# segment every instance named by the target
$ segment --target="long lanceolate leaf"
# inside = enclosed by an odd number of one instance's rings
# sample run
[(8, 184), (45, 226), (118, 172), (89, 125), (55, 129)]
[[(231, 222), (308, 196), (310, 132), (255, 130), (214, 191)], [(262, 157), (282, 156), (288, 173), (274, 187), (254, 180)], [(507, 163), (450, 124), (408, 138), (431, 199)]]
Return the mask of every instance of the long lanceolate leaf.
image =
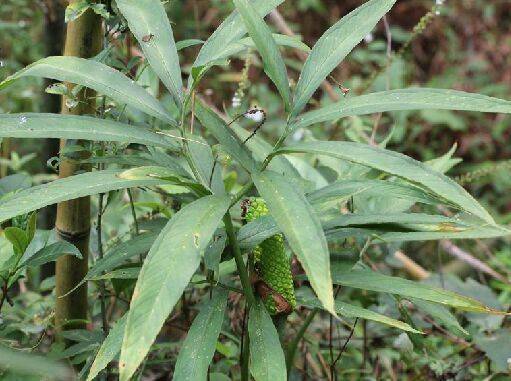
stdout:
[[(235, 11), (230, 14), (207, 40), (200, 51), (192, 67), (197, 67), (205, 65), (216, 60), (220, 57), (224, 56), (223, 51), (233, 43), (241, 38), (246, 32), (245, 26), (241, 17), (237, 11)], [(282, 3), (285, 0), (252, 0), (252, 3), (261, 17), (265, 16), (273, 9)]]
[(376, 24), (394, 4), (396, 0), (370, 0), (344, 17), (326, 31), (316, 43), (304, 65), (297, 84), (293, 107), (292, 116), (296, 116), (305, 106), (309, 99), (325, 78), (368, 33), (373, 29)]
[(319, 220), (303, 194), (296, 190), (293, 184), (284, 177), (271, 171), (265, 171), (257, 174), (252, 174), (252, 178), (260, 194), (264, 198), (273, 217), (279, 227), (286, 237), (292, 249), (301, 263), (315, 292), (326, 310), (335, 315), (333, 293), (330, 271), (330, 260), (326, 239)]
[(111, 141), (143, 144), (143, 145), (163, 147), (169, 149), (176, 149), (179, 147), (175, 141), (168, 137), (154, 132), (147, 129), (113, 121), (93, 117), (55, 114), (23, 113), (25, 114), (0, 114), (0, 137), (29, 138), (48, 138), (71, 139), (78, 139), (98, 141)]
[(420, 299), (453, 307), (461, 310), (488, 313), (501, 313), (501, 312), (493, 310), (474, 299), (460, 295), (456, 293), (427, 285), (396, 277), (387, 276), (379, 273), (367, 270), (354, 270), (347, 272), (333, 272), (333, 282), (347, 287), (358, 288), (378, 292), (382, 292)]
[(429, 204), (435, 204), (441, 201), (417, 187), (407, 183), (402, 183), (379, 180), (338, 180), (322, 188), (307, 195), (307, 199), (313, 204), (318, 204), (330, 202), (341, 202), (349, 199), (350, 197), (358, 195), (380, 196), (384, 194), (392, 194), (392, 197), (400, 199), (409, 200), (415, 202)]
[(160, 103), (143, 88), (118, 71), (108, 66), (96, 61), (75, 57), (65, 56), (55, 56), (42, 59), (17, 72), (0, 83), (0, 91), (18, 78), (28, 76), (32, 76), (48, 78), (73, 83), (87, 87), (97, 91), (99, 93), (105, 95), (122, 104), (127, 104), (161, 120), (172, 125), (176, 125), (175, 121), (172, 117), (163, 107)]
[(143, 176), (124, 178), (122, 170), (106, 170), (81, 174), (53, 181), (53, 182), (29, 188), (14, 194), (6, 196), (0, 200), (0, 221), (4, 221), (10, 218), (56, 203), (90, 195), (95, 194), (108, 192), (114, 190), (142, 186), (153, 186), (166, 183), (168, 180), (147, 176)]
[[(381, 323), (406, 331), (418, 333), (419, 332), (406, 323), (386, 316), (378, 313), (371, 310), (337, 300), (335, 302), (336, 312), (341, 316), (349, 318), (356, 318), (356, 317)], [(322, 308), (321, 304), (314, 296), (309, 288), (301, 287), (297, 292), (297, 302), (309, 308)]]
[(266, 73), (276, 86), (284, 101), (287, 110), (290, 106), (290, 97), (289, 82), (285, 65), (275, 41), (270, 30), (261, 17), (257, 13), (256, 9), (250, 4), (248, 0), (233, 0), (244, 22), (250, 36), (254, 42), (262, 58), (264, 69)]
[(86, 381), (92, 381), (101, 371), (107, 367), (110, 362), (114, 360), (118, 353), (120, 352), (127, 318), (127, 314), (126, 314), (117, 321), (115, 327), (111, 330), (99, 349), (93, 362)]
[(197, 117), (201, 123), (218, 141), (226, 152), (234, 158), (242, 166), (249, 172), (253, 172), (257, 170), (257, 165), (250, 152), (246, 146), (234, 132), (227, 125), (218, 115), (208, 108), (203, 105), (200, 101), (195, 101), (195, 111)]
[(250, 370), (252, 375), (256, 381), (285, 381), (287, 378), (285, 359), (279, 339), (277, 331), (266, 309), (259, 299), (251, 308), (249, 314), (248, 329), (250, 340)]
[[(251, 37), (247, 37), (242, 39), (234, 42), (227, 46), (225, 46), (220, 54), (217, 54), (217, 60), (223, 60), (227, 59), (232, 56), (245, 52), (249, 49), (253, 49), (257, 47)], [(291, 37), (281, 34), (273, 33), (272, 35), (273, 39), (278, 46), (285, 46), (290, 47), (301, 50), (305, 52), (309, 53), (311, 49), (304, 43), (296, 37)]]
[(229, 208), (230, 200), (229, 196), (206, 196), (188, 205), (178, 212), (167, 224), (154, 243), (144, 263), (134, 291), (129, 310), (120, 359), (120, 381), (129, 380), (148, 352), (164, 322), (200, 264), (201, 257), (221, 219)]
[(103, 258), (97, 260), (89, 270), (84, 278), (68, 292), (69, 294), (78, 288), (87, 281), (95, 279), (105, 272), (111, 271), (128, 261), (131, 258), (135, 256), (140, 256), (148, 252), (157, 235), (155, 232), (145, 232), (127, 241), (120, 243), (109, 250)]
[[(262, 162), (273, 150), (273, 146), (267, 142), (260, 136), (257, 134), (247, 141), (245, 145), (249, 148), (255, 159)], [(299, 173), (287, 159), (285, 156), (280, 156), (271, 161), (268, 166), (268, 169), (286, 175), (295, 177), (299, 177)], [(252, 133), (235, 123), (230, 124), (231, 130), (243, 141), (247, 139)]]
[(160, 78), (172, 95), (178, 105), (181, 105), (182, 99), (182, 82), (178, 56), (171, 26), (168, 19), (164, 8), (160, 0), (117, 0), (116, 3), (119, 9), (128, 22), (131, 31), (137, 39), (151, 67)]
[(228, 291), (217, 288), (213, 294), (212, 298), (202, 307), (200, 312), (194, 320), (192, 324), (178, 356), (174, 372), (174, 379), (182, 381), (195, 381), (206, 380), (208, 368), (214, 354), (219, 334), (221, 330), (227, 304)]
[(338, 141), (317, 141), (319, 142), (301, 143), (296, 145), (281, 148), (276, 154), (282, 154), (302, 152), (330, 156), (364, 165), (394, 175), (423, 186), (433, 193), (458, 206), (460, 209), (479, 217), (489, 223), (494, 224), (493, 219), (481, 205), (457, 183), (439, 172), (435, 171), (426, 165), (402, 154), (366, 144)]
[(293, 129), (306, 127), (313, 124), (337, 119), (348, 116), (363, 115), (387, 111), (433, 109), (456, 110), (501, 113), (511, 113), (511, 101), (504, 100), (483, 95), (453, 90), (426, 88), (407, 88), (380, 92), (348, 98), (321, 108), (300, 115), (293, 122), (291, 128)]

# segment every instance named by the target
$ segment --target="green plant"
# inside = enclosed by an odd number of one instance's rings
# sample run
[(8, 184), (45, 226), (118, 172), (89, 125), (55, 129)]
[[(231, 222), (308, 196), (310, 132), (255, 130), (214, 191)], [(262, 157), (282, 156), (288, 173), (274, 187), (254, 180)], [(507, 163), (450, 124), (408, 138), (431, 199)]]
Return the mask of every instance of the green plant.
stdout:
[[(158, 88), (146, 90), (133, 78), (98, 61), (67, 57), (46, 57), (1, 82), (0, 90), (24, 76), (48, 77), (90, 88), (100, 94), (98, 105), (111, 104), (116, 108), (105, 117), (42, 114), (0, 114), (0, 137), (81, 139), (99, 142), (114, 142), (110, 152), (97, 148), (91, 161), (111, 168), (80, 174), (3, 196), (0, 206), (0, 220), (5, 221), (53, 203), (128, 188), (152, 188), (167, 199), (179, 191), (187, 195), (178, 199), (183, 206), (161, 225), (124, 242), (131, 250), (113, 250), (91, 268), (84, 281), (111, 279), (136, 279), (136, 286), (115, 284), (131, 297), (130, 308), (103, 340), (91, 365), (89, 379), (96, 377), (119, 353), (120, 380), (130, 379), (144, 362), (166, 320), (189, 287), (199, 290), (204, 302), (176, 361), (176, 379), (206, 379), (227, 308), (227, 289), (243, 295), (248, 317), (248, 337), (242, 333), (240, 378), (247, 381), (251, 374), (257, 380), (286, 379), (301, 335), (288, 348), (288, 367), (272, 320), (254, 292), (244, 255), (281, 233), (304, 270), (296, 280), (301, 282), (296, 305), (329, 312), (335, 319), (340, 317), (368, 319), (404, 330), (419, 344), (421, 331), (401, 308), (404, 322), (334, 298), (334, 285), (391, 294), (401, 303), (402, 299), (435, 304), (474, 312), (501, 313), (473, 299), (439, 288), (384, 275), (369, 269), (364, 256), (368, 246), (396, 242), (499, 237), (510, 234), (508, 228), (497, 225), (490, 214), (457, 183), (442, 173), (453, 163), (450, 154), (427, 164), (375, 145), (341, 141), (308, 141), (286, 145), (287, 138), (298, 129), (345, 117), (400, 110), (435, 109), (511, 113), (510, 101), (457, 91), (425, 88), (400, 89), (349, 97), (329, 105), (303, 112), (319, 85), (391, 8), (396, 0), (370, 0), (330, 27), (312, 48), (293, 89), (278, 44), (285, 46), (298, 43), (272, 33), (262, 18), (282, 1), (260, 1), (234, 0), (236, 9), (203, 45), (190, 71), (187, 89), (183, 89), (179, 59), (170, 24), (159, 0), (116, 0), (116, 4), (143, 51), (148, 64), (138, 69), (155, 74), (169, 92), (157, 99)], [(229, 57), (254, 47), (260, 54), (265, 71), (280, 95), (284, 111), (282, 136), (273, 144), (251, 133), (218, 112), (198, 95), (199, 84), (213, 66), (224, 64)], [(240, 226), (235, 217), (241, 200), (255, 191), (266, 203), (269, 213)], [(246, 179), (238, 189), (225, 189), (224, 167), (229, 166)], [(329, 182), (306, 158), (334, 167), (336, 177)], [(335, 255), (345, 245), (358, 254), (353, 257), (340, 259)], [(214, 150), (227, 154), (232, 161), (216, 166)], [(447, 310), (442, 310), (445, 321), (457, 321)], [(453, 217), (438, 213), (437, 206), (452, 211)], [(242, 290), (233, 284), (238, 275)], [(212, 292), (200, 292), (205, 283)], [(422, 212), (411, 212), (412, 205)]]

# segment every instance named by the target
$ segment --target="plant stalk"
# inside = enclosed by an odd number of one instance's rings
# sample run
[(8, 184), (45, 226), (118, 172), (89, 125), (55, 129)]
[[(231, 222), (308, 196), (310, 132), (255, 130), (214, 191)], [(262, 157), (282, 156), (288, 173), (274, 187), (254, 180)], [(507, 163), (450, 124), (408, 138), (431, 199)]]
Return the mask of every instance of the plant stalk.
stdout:
[[(101, 260), (104, 256), (102, 238), (102, 221), (103, 209), (104, 193), (99, 194), (98, 211), (96, 231), (97, 231), (97, 243), (98, 255)], [(106, 297), (105, 281), (101, 280), (99, 282), (99, 288), (101, 297), (100, 304), (101, 302), (101, 307), (102, 327), (105, 339), (107, 337), (109, 332), (109, 328), (108, 321), (106, 313)]]
[[(55, 322), (57, 333), (67, 329), (85, 328), (88, 307), (87, 296), (87, 285), (85, 284), (72, 293), (60, 298), (77, 285), (86, 275), (88, 267), (90, 224), (90, 196), (58, 203), (57, 210), (56, 231), (60, 239), (70, 242), (78, 248), (82, 254), (83, 259), (79, 259), (74, 256), (63, 256), (58, 259), (56, 265), (56, 291)], [(90, 9), (77, 19), (68, 23), (64, 51), (64, 55), (88, 58), (92, 57), (100, 52), (103, 39), (101, 17)], [(64, 98), (62, 105), (62, 114), (82, 115), (95, 113), (95, 102), (92, 91), (84, 88), (79, 95), (79, 105), (72, 109), (67, 109)], [(81, 166), (61, 155), (59, 170), (59, 177), (63, 178), (74, 175), (79, 170), (91, 170), (90, 166)], [(61, 140), (60, 145), (61, 149), (65, 147), (67, 140)], [(70, 0), (70, 5), (79, 2), (79, 0)]]
[[(250, 308), (255, 301), (255, 298), (247, 269), (238, 243), (235, 234), (230, 214), (228, 211), (223, 218), (225, 227), (231, 248), (232, 248), (242, 286), (247, 303), (246, 309), (250, 311)], [(242, 348), (241, 380), (246, 381), (250, 380), (249, 365), (249, 338), (247, 334), (244, 341), (244, 344)]]

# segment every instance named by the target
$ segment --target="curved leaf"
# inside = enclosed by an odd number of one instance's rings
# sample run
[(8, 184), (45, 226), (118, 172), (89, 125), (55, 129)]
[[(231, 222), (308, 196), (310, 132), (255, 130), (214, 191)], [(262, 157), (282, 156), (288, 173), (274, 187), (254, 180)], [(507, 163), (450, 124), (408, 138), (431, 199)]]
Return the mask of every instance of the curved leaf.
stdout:
[[(228, 58), (246, 51), (250, 48), (257, 48), (254, 42), (251, 37), (246, 37), (239, 40), (228, 45), (223, 47), (221, 52), (217, 52), (216, 57), (217, 57), (215, 62), (219, 62)], [(275, 33), (273, 33), (272, 36), (276, 44), (280, 46), (290, 47), (298, 49), (308, 53), (310, 52), (310, 48), (304, 43), (297, 38)]]
[(435, 319), (435, 321), (440, 323), (444, 325), (445, 327), (458, 334), (469, 336), (469, 334), (459, 323), (454, 315), (445, 307), (441, 305), (423, 300), (418, 299), (409, 297), (407, 298), (420, 310), (421, 310)]
[[(339, 215), (327, 215), (320, 220), (328, 240), (339, 239), (345, 236), (357, 236), (374, 237), (375, 241), (391, 242), (400, 240), (407, 241), (415, 237), (418, 241), (423, 234), (423, 239), (443, 239), (448, 233), (450, 237), (467, 238), (484, 238), (488, 233), (479, 232), (478, 237), (473, 237), (475, 229), (485, 229), (484, 227), (471, 225), (465, 221), (440, 215), (433, 215), (417, 213), (358, 214), (353, 213)], [(264, 216), (242, 226), (238, 233), (238, 239), (240, 247), (245, 249), (254, 247), (268, 238), (281, 232), (272, 216)], [(505, 229), (494, 226), (493, 236), (502, 236), (511, 233)], [(391, 225), (378, 228), (371, 228), (363, 229), (358, 227), (375, 225)], [(404, 228), (417, 231), (406, 232), (400, 231)], [(429, 236), (430, 232), (440, 234), (437, 238), (433, 235)]]
[(453, 180), (422, 163), (402, 154), (366, 144), (340, 141), (316, 141), (318, 142), (303, 143), (282, 148), (274, 154), (301, 153), (310, 153), (330, 156), (364, 165), (394, 175), (423, 186), (433, 193), (456, 205), (461, 209), (479, 217), (489, 223), (494, 224), (493, 218), (488, 213), (472, 196)]
[(292, 122), (291, 129), (302, 128), (313, 124), (337, 119), (348, 116), (363, 115), (389, 111), (436, 109), (504, 113), (511, 113), (511, 101), (504, 100), (479, 94), (463, 92), (454, 90), (427, 88), (409, 88), (405, 89), (391, 90), (353, 97), (349, 97), (337, 102), (310, 112), (305, 113), (299, 116)]
[[(356, 318), (356, 317), (381, 323), (409, 332), (420, 333), (420, 331), (418, 331), (406, 323), (386, 316), (378, 313), (371, 310), (337, 300), (336, 299), (335, 304), (336, 311), (340, 316), (344, 316), (348, 318)], [(321, 304), (313, 295), (308, 288), (303, 287), (297, 290), (297, 299), (298, 303), (308, 308), (322, 308)]]
[[(240, 39), (246, 32), (244, 24), (238, 11), (233, 11), (221, 24), (203, 45), (192, 67), (198, 67), (206, 65), (211, 62), (219, 59), (225, 47), (229, 46), (234, 42)], [(273, 9), (279, 5), (285, 0), (252, 0), (251, 2), (261, 17), (265, 16)]]
[[(256, 134), (245, 144), (249, 149), (255, 160), (262, 162), (273, 150), (273, 146), (260, 136)], [(270, 162), (267, 168), (273, 171), (286, 176), (298, 177), (300, 176), (298, 172), (285, 156), (279, 156)], [(234, 122), (229, 126), (234, 133), (243, 141), (250, 136), (251, 132)]]
[[(197, 179), (206, 189), (210, 189), (213, 194), (224, 194), (226, 193), (221, 171), (222, 169), (220, 165), (215, 165), (212, 149), (202, 137), (195, 135), (186, 135), (186, 137), (190, 137), (193, 141), (188, 143), (187, 147), (191, 160), (196, 168), (195, 175)], [(201, 142), (202, 144), (196, 143), (194, 141)]]
[(176, 122), (160, 103), (143, 88), (118, 71), (97, 61), (68, 56), (52, 56), (40, 60), (19, 71), (6, 79), (0, 85), (1, 90), (20, 77), (31, 76), (48, 78), (73, 83), (87, 87), (107, 96), (122, 104), (127, 104), (161, 120), (171, 125), (176, 126)]
[(209, 365), (214, 355), (219, 334), (221, 330), (227, 304), (228, 291), (216, 288), (212, 298), (201, 309), (199, 313), (195, 318), (190, 328), (179, 353), (175, 367), (173, 379), (183, 381), (189, 381), (206, 380)]
[(96, 279), (106, 272), (113, 270), (124, 263), (131, 258), (137, 255), (142, 255), (149, 251), (157, 236), (156, 232), (145, 232), (127, 241), (122, 242), (115, 246), (106, 253), (103, 258), (97, 260), (92, 266), (82, 280), (66, 294), (70, 294), (87, 281)]
[[(397, 231), (388, 231), (383, 226), (377, 229), (349, 227), (345, 228), (335, 228), (325, 231), (328, 242), (333, 242), (343, 240), (349, 237), (356, 237), (362, 239), (372, 237), (374, 243), (406, 242), (411, 241), (425, 241), (447, 239), (453, 240), (460, 239), (474, 239), (495, 238), (507, 236), (511, 236), (511, 231), (502, 226), (494, 225), (489, 226), (481, 225), (469, 225), (460, 230), (453, 229), (448, 224), (443, 231), (441, 228), (436, 231), (411, 231), (407, 232)], [(254, 244), (254, 239), (246, 243)], [(259, 236), (264, 234), (262, 231)]]
[(307, 195), (307, 199), (313, 204), (318, 204), (332, 202), (340, 202), (348, 200), (351, 196), (361, 195), (380, 196), (385, 194), (390, 195), (395, 198), (403, 199), (426, 204), (434, 204), (442, 202), (416, 186), (410, 184), (393, 182), (381, 180), (340, 180), (332, 183)]
[(129, 380), (148, 352), (164, 322), (200, 264), (201, 257), (218, 225), (223, 216), (228, 210), (230, 203), (230, 196), (206, 196), (188, 205), (179, 211), (167, 224), (154, 243), (143, 265), (131, 300), (121, 352), (119, 367), (120, 371), (120, 381)]
[(445, 239), (470, 239), (495, 238), (507, 236), (511, 236), (511, 230), (510, 230), (503, 226), (494, 225), (488, 226), (469, 225), (464, 229), (460, 231), (451, 231), (447, 228), (446, 231), (414, 232), (388, 232), (377, 235), (377, 239), (380, 239), (384, 242), (395, 242), (418, 241), (436, 240)]
[(266, 309), (260, 300), (257, 300), (251, 307), (249, 314), (248, 329), (250, 341), (250, 370), (252, 375), (256, 381), (287, 381), (287, 376), (286, 367), (284, 354), (279, 339), (278, 333)]
[(202, 44), (204, 43), (204, 41), (199, 39), (185, 39), (187, 40), (183, 40), (176, 42), (176, 47), (177, 51), (179, 51), (188, 47), (189, 47)]
[(270, 30), (264, 21), (258, 14), (256, 9), (246, 0), (234, 0), (237, 9), (243, 20), (247, 30), (261, 56), (263, 63), (264, 71), (276, 86), (284, 101), (286, 110), (290, 109), (290, 97), (289, 82), (286, 68), (275, 41)]
[(200, 101), (195, 101), (195, 111), (197, 117), (201, 123), (215, 138), (222, 146), (225, 151), (235, 159), (249, 172), (253, 172), (257, 170), (257, 165), (250, 152), (246, 146), (238, 137), (216, 113), (203, 105)]
[(126, 268), (120, 268), (104, 274), (96, 276), (90, 279), (94, 281), (100, 280), (121, 279), (137, 279), (139, 275), (140, 271), (140, 267), (130, 267)]
[(237, 239), (241, 248), (246, 249), (252, 248), (256, 246), (268, 238), (276, 234), (280, 233), (280, 228), (276, 225), (275, 221), (271, 215), (266, 215), (268, 216), (263, 216), (253, 221), (242, 226), (238, 232)]
[(28, 138), (47, 138), (78, 139), (98, 141), (111, 141), (135, 143), (166, 148), (175, 149), (179, 147), (172, 139), (164, 135), (158, 134), (145, 128), (130, 125), (113, 121), (98, 118), (83, 116), (37, 113), (25, 113), (23, 114), (0, 114), (0, 137)]
[(305, 63), (299, 78), (296, 88), (292, 116), (297, 115), (305, 106), (309, 99), (325, 78), (368, 33), (370, 33), (376, 24), (394, 4), (396, 0), (370, 0), (354, 10), (340, 20), (326, 31), (316, 43), (313, 47), (311, 52)]
[(11, 195), (5, 196), (0, 204), (0, 221), (4, 221), (15, 216), (39, 209), (45, 206), (94, 194), (103, 193), (119, 189), (141, 186), (153, 186), (167, 183), (167, 180), (145, 176), (134, 177), (127, 179), (121, 177), (124, 172), (121, 170), (105, 170), (101, 171), (80, 174), (73, 176), (56, 180), (50, 183), (32, 187)]
[(59, 241), (54, 243), (50, 244), (39, 250), (35, 253), (29, 257), (22, 259), (20, 266), (39, 266), (49, 262), (54, 261), (58, 258), (63, 255), (73, 255), (81, 259), (82, 255), (78, 249), (72, 244), (68, 242), (64, 241)]
[(117, 355), (120, 351), (127, 318), (127, 313), (117, 321), (117, 322), (113, 329), (110, 330), (108, 335), (103, 342), (96, 355), (88, 374), (87, 381), (92, 381), (101, 371), (107, 367), (110, 362), (114, 360)]
[[(309, 46), (303, 42), (296, 36), (289, 36), (277, 33), (272, 33), (273, 39), (277, 45), (289, 47), (304, 51), (304, 52), (309, 53), (311, 50)], [(255, 47), (254, 41), (249, 36), (240, 40), (236, 43), (250, 47)]]
[(379, 292), (394, 294), (428, 301), (453, 307), (461, 310), (486, 313), (506, 313), (494, 310), (486, 306), (474, 299), (449, 291), (401, 278), (384, 275), (379, 273), (367, 270), (353, 270), (348, 272), (338, 272), (334, 271), (332, 275), (334, 283), (349, 287)]
[(270, 171), (252, 174), (252, 178), (257, 189), (266, 202), (272, 216), (284, 234), (290, 246), (303, 266), (313, 288), (325, 309), (335, 315), (332, 283), (330, 273), (330, 259), (326, 239), (319, 220), (304, 195), (298, 192), (293, 185), (285, 177)]
[(384, 214), (372, 213), (348, 213), (327, 219), (323, 223), (323, 228), (328, 229), (338, 227), (368, 225), (395, 224), (407, 226), (408, 227), (433, 231), (438, 231), (444, 228), (453, 231), (460, 231), (468, 228), (468, 225), (463, 221), (455, 218), (451, 218), (441, 215), (433, 215), (421, 213), (388, 213)]
[(181, 106), (182, 100), (182, 85), (181, 73), (177, 51), (172, 29), (164, 8), (160, 0), (116, 0), (116, 4), (119, 9), (128, 22), (129, 27), (131, 31), (137, 39), (151, 67), (162, 81), (170, 92), (175, 100), (177, 105)]

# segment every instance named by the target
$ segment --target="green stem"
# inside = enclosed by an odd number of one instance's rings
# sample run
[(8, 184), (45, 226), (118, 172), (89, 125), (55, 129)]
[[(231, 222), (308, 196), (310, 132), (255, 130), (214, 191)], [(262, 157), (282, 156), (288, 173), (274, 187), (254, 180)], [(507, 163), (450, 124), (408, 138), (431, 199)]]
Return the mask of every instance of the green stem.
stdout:
[(250, 381), (249, 361), (250, 355), (250, 338), (247, 332), (242, 332), (245, 336), (244, 343), (242, 350), (241, 376), (241, 381)]
[(298, 332), (291, 343), (289, 344), (286, 355), (286, 362), (287, 372), (289, 373), (292, 367), (294, 359), (298, 346), (299, 342), (300, 342), (309, 326), (319, 310), (318, 308), (314, 308), (309, 314)]
[(238, 242), (234, 233), (234, 229), (229, 211), (224, 216), (223, 220), (231, 248), (232, 248), (238, 271), (243, 290), (248, 303), (249, 308), (255, 301), (255, 298), (249, 278), (248, 272), (244, 262)]
[(275, 145), (274, 146), (272, 151), (265, 159), (262, 165), (261, 170), (262, 171), (267, 167), (274, 156), (274, 154), (283, 144), (289, 133), (289, 126), (290, 125), (286, 126), (286, 130), (284, 132), (279, 138)]
[[(97, 235), (98, 255), (101, 260), (104, 256), (102, 238), (102, 220), (103, 212), (104, 192), (99, 195), (98, 209), (97, 224), (96, 231), (97, 229)], [(109, 332), (109, 328), (108, 321), (106, 313), (106, 289), (104, 281), (99, 281), (100, 298), (101, 298), (100, 302), (103, 334), (105, 338), (107, 337)]]
[(138, 225), (137, 217), (135, 209), (133, 196), (130, 188), (127, 188), (127, 192), (129, 199), (132, 216), (134, 222), (135, 232), (137, 236), (140, 234), (139, 226)]
[[(230, 213), (227, 211), (223, 219), (229, 242), (233, 252), (242, 286), (247, 303), (246, 309), (250, 310), (251, 305), (255, 302), (255, 298), (250, 281), (248, 272), (238, 243), (235, 235)], [(247, 334), (242, 351), (241, 377), (241, 381), (247, 381), (250, 379), (249, 366), (249, 339)]]

